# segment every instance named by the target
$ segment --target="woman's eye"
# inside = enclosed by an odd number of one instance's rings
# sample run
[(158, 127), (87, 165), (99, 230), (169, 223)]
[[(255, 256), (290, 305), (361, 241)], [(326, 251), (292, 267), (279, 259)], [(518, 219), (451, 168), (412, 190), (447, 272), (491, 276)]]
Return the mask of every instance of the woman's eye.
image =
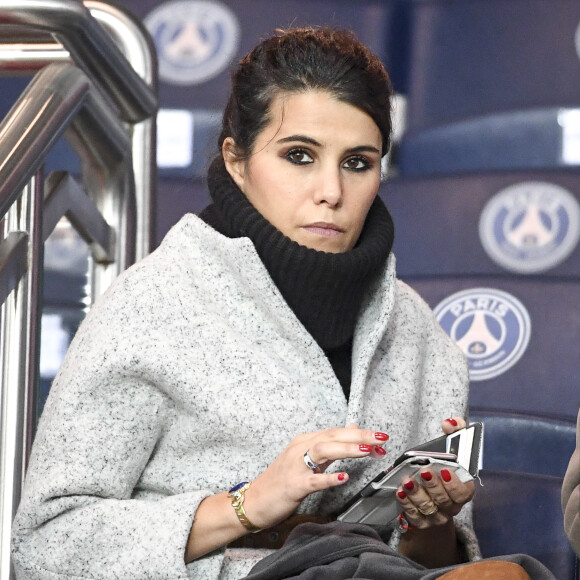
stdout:
[(286, 153), (285, 157), (292, 163), (299, 165), (303, 165), (313, 163), (312, 157), (305, 151), (301, 149), (294, 149)]
[(349, 170), (356, 171), (364, 171), (372, 167), (368, 160), (362, 157), (352, 157), (343, 162), (343, 167)]

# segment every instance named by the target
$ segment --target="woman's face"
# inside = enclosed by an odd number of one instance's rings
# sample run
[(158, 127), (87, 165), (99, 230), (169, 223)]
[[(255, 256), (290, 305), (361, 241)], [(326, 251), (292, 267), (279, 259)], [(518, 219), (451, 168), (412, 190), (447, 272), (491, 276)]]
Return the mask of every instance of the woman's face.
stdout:
[(311, 91), (304, 93), (281, 94), (273, 100), (270, 112), (270, 122), (258, 136), (249, 159), (240, 161), (235, 155), (235, 144), (230, 137), (224, 143), (223, 152), (228, 172), (253, 205), (268, 221), (289, 238), (302, 245), (316, 250), (337, 253), (351, 250), (357, 242), (370, 207), (377, 193), (380, 183), (382, 136), (376, 124), (369, 115), (355, 107), (337, 100), (325, 92)]

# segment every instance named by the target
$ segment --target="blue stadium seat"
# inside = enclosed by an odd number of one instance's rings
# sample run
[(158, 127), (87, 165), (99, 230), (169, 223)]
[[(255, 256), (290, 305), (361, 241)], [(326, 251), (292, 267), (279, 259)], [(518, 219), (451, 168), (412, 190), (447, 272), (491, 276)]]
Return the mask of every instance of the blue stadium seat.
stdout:
[[(580, 168), (554, 171), (482, 172), (463, 175), (416, 178), (394, 177), (381, 185), (380, 194), (393, 216), (396, 229), (394, 249), (398, 262), (397, 267), (400, 277), (438, 277), (478, 275), (485, 276), (504, 276), (511, 272), (517, 274), (528, 272), (560, 279), (580, 279), (580, 254), (577, 244), (580, 198)], [(518, 215), (508, 207), (517, 208), (519, 198), (522, 209)], [(506, 269), (506, 261), (513, 261), (513, 270)], [(528, 223), (523, 232), (519, 226), (522, 221)], [(486, 207), (488, 219), (482, 223)], [(521, 215), (540, 219), (521, 219)], [(515, 239), (511, 233), (520, 231)], [(502, 260), (501, 249), (506, 252)], [(527, 209), (531, 205), (534, 211)]]
[(484, 470), (517, 472), (563, 478), (571, 456), (575, 448), (576, 424), (569, 420), (545, 418), (538, 415), (492, 411), (472, 406), (470, 412), (470, 420), (483, 422), (485, 431), (483, 454), (483, 466)]
[(575, 425), (573, 421), (557, 420), (528, 415), (472, 410), (470, 420), (483, 421), (485, 434), (483, 456), (483, 468), (480, 473), (482, 485), (477, 487), (474, 505), (474, 523), (484, 557), (498, 556), (507, 552), (515, 553), (522, 552), (534, 556), (550, 569), (558, 579), (577, 579), (580, 569), (576, 555), (568, 543), (564, 530), (560, 498), (563, 477), (570, 457), (575, 447)]
[[(470, 419), (484, 422), (485, 432), (481, 481), (474, 503), (474, 521), (484, 557), (521, 552), (537, 557), (561, 580), (578, 579), (578, 562), (565, 536), (560, 501), (562, 478), (575, 445), (575, 421), (580, 403), (578, 346), (580, 342), (580, 254), (578, 247), (580, 170), (570, 169), (561, 171), (487, 172), (425, 178), (392, 178), (382, 185), (380, 194), (393, 215), (396, 231), (394, 248), (399, 276), (416, 289), (436, 312), (444, 329), (455, 338), (468, 356), (471, 372)], [(571, 241), (564, 254), (557, 255), (559, 247), (565, 247), (567, 234)], [(533, 254), (543, 256), (532, 268)]]
[[(577, 353), (580, 342), (580, 281), (550, 282), (535, 278), (515, 278), (470, 276), (466, 277), (422, 278), (406, 278), (407, 282), (421, 294), (433, 308), (461, 292), (478, 292), (488, 303), (474, 309), (472, 317), (469, 312), (462, 312), (456, 317), (449, 316), (449, 322), (441, 325), (449, 332), (452, 321), (465, 326), (457, 326), (454, 330), (459, 337), (473, 335), (477, 329), (476, 311), (488, 325), (488, 332), (498, 343), (487, 347), (490, 354), (488, 358), (474, 348), (470, 359), (473, 377), (470, 398), (470, 406), (496, 412), (519, 413), (572, 421), (576, 418), (580, 402), (578, 379), (580, 375), (580, 358)], [(504, 306), (504, 300), (499, 298), (495, 313), (489, 310), (498, 294), (509, 297), (524, 307), (529, 316), (529, 323), (519, 324), (511, 306)], [(484, 335), (469, 344), (476, 346), (493, 342)]]
[[(399, 173), (407, 177), (418, 176), (434, 176), (482, 171), (566, 168), (578, 164), (580, 151), (576, 140), (577, 128), (567, 126), (562, 121), (561, 108), (521, 110), (477, 116), (422, 130), (409, 131), (404, 134), (398, 145), (397, 159)], [(571, 128), (573, 139), (567, 136)]]
[(511, 553), (526, 553), (536, 558), (549, 568), (558, 580), (577, 580), (579, 571), (578, 561), (566, 538), (563, 528), (563, 521), (560, 503), (562, 479), (554, 476), (484, 470), (482, 474), (483, 487), (478, 486), (474, 503), (474, 523), (484, 557), (491, 557)]
[(577, 48), (580, 18), (580, 3), (574, 0), (439, 0), (412, 0), (410, 7), (411, 44), (408, 94), (409, 130), (422, 130), (478, 116), (523, 109), (561, 107), (574, 107), (580, 105), (580, 56)]
[[(435, 308), (458, 293), (480, 289), (490, 289), (496, 293), (506, 293), (525, 309), (521, 323), (509, 317), (505, 319), (491, 312), (481, 314), (484, 323), (491, 325), (491, 334), (471, 347), (482, 349), (486, 339), (507, 340), (506, 328), (513, 328), (514, 336), (525, 333), (529, 341), (525, 347), (521, 345), (520, 359), (499, 374), (489, 371), (484, 354), (474, 354), (473, 364), (478, 366), (479, 379), (472, 389), (470, 403), (472, 407), (494, 411), (513, 412), (574, 421), (580, 404), (580, 391), (577, 384), (580, 368), (578, 349), (580, 342), (580, 257), (578, 242), (580, 220), (580, 170), (557, 172), (480, 173), (463, 176), (416, 179), (395, 178), (383, 183), (380, 193), (393, 217), (396, 231), (394, 246), (399, 276), (410, 284)], [(466, 327), (456, 327), (457, 336), (468, 336), (467, 328), (479, 320), (466, 314), (462, 320), (449, 314), (448, 325), (455, 319)], [(517, 341), (514, 337), (508, 348), (516, 349)], [(494, 348), (500, 353), (500, 344), (496, 342)], [(529, 326), (524, 317), (529, 315)]]
[(407, 131), (402, 138), (398, 155), (400, 173), (407, 176), (434, 175), (482, 170), (559, 167), (571, 162), (561, 149), (568, 146), (565, 129), (559, 123), (559, 109), (580, 107), (580, 3), (574, 0), (415, 0), (410, 3), (410, 31)]
[[(229, 63), (234, 63), (245, 54), (262, 38), (269, 35), (277, 28), (306, 25), (327, 25), (350, 29), (381, 58), (392, 73), (396, 87), (403, 84), (403, 76), (406, 72), (406, 58), (404, 50), (407, 36), (401, 16), (407, 12), (400, 9), (400, 0), (359, 0), (355, 3), (350, 0), (287, 0), (283, 2), (272, 2), (268, 0), (221, 0), (221, 4), (232, 14), (237, 24), (239, 36), (235, 53)], [(216, 69), (215, 74), (208, 74), (204, 82), (168, 82), (163, 79), (164, 40), (153, 34), (160, 56), (160, 100), (163, 107), (223, 108), (229, 91), (231, 69), (227, 66)], [(123, 0), (122, 4), (147, 24), (153, 11), (164, 6), (157, 0)], [(213, 51), (219, 52), (232, 38), (223, 38), (219, 43), (209, 30), (208, 43)], [(207, 17), (218, 22), (224, 19), (213, 9)], [(204, 34), (206, 24), (198, 18), (194, 24), (199, 27), (200, 33)], [(200, 56), (200, 67), (211, 69), (210, 57), (204, 64), (204, 57)], [(170, 25), (174, 25), (170, 19), (173, 14), (162, 13), (160, 18), (168, 20)]]

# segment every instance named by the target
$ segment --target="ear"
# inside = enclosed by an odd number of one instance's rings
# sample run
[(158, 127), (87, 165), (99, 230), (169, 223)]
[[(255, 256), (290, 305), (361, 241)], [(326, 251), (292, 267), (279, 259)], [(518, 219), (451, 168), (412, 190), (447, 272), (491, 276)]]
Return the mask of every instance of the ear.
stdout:
[(244, 191), (244, 185), (246, 162), (238, 154), (236, 144), (232, 137), (227, 137), (224, 141), (222, 147), (222, 154), (226, 169), (240, 190)]

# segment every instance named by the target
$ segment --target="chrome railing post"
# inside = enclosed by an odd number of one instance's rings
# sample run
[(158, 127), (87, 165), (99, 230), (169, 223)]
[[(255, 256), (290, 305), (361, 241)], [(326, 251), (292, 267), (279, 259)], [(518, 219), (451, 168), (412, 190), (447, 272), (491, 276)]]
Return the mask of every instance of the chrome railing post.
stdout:
[[(150, 117), (132, 125), (132, 152), (135, 181), (136, 213), (136, 225), (137, 235), (135, 247), (137, 261), (152, 251), (155, 240), (155, 216), (156, 160), (156, 117)], [(150, 86), (153, 92), (157, 95), (157, 64), (155, 48), (150, 38), (141, 25), (119, 8), (97, 0), (85, 0), (84, 5), (89, 9), (92, 16), (102, 25), (142, 79)]]
[(38, 375), (38, 357), (40, 316), (39, 305), (39, 275), (42, 263), (43, 248), (41, 242), (42, 232), (41, 215), (42, 193), (42, 179), (36, 176), (28, 184), (18, 202), (14, 204), (5, 216), (3, 232), (28, 232), (29, 241), (27, 254), (23, 256), (28, 262), (28, 270), (2, 306), (0, 325), (0, 356), (2, 364), (2, 388), (0, 392), (0, 424), (1, 428), (0, 449), (0, 555), (0, 579), (10, 578), (10, 536), (11, 524), (19, 502), (28, 453), (32, 440), (36, 414), (36, 394)]
[[(0, 580), (10, 579), (10, 536), (12, 520), (17, 507), (36, 420), (41, 279), (44, 240), (62, 213), (73, 212), (79, 231), (93, 248), (90, 290), (92, 301), (104, 291), (121, 271), (150, 252), (154, 244), (155, 138), (155, 116), (157, 104), (156, 59), (152, 43), (144, 28), (125, 11), (95, 0), (0, 0), (0, 70), (39, 71), (0, 127), (0, 379)], [(64, 133), (81, 159), (83, 189), (53, 173), (45, 182), (40, 175), (46, 154)], [(44, 221), (43, 212), (45, 186), (51, 205)]]
[[(154, 207), (156, 180), (156, 124), (154, 115), (157, 103), (157, 63), (155, 49), (148, 34), (142, 26), (121, 9), (97, 0), (87, 0), (82, 3), (75, 0), (3, 0), (0, 4), (0, 27), (3, 22), (31, 27), (39, 35), (34, 51), (29, 44), (0, 39), (0, 71), (4, 61), (9, 69), (13, 63), (22, 69), (35, 70), (46, 63), (71, 58), (98, 81), (100, 91), (118, 106), (132, 136), (137, 220), (136, 259), (141, 259), (151, 251), (155, 242)], [(108, 33), (112, 46), (101, 47), (102, 59), (94, 59), (89, 49), (103, 42), (103, 28)], [(61, 44), (47, 41), (46, 31), (52, 32)], [(111, 62), (124, 67), (120, 73), (114, 72)]]

